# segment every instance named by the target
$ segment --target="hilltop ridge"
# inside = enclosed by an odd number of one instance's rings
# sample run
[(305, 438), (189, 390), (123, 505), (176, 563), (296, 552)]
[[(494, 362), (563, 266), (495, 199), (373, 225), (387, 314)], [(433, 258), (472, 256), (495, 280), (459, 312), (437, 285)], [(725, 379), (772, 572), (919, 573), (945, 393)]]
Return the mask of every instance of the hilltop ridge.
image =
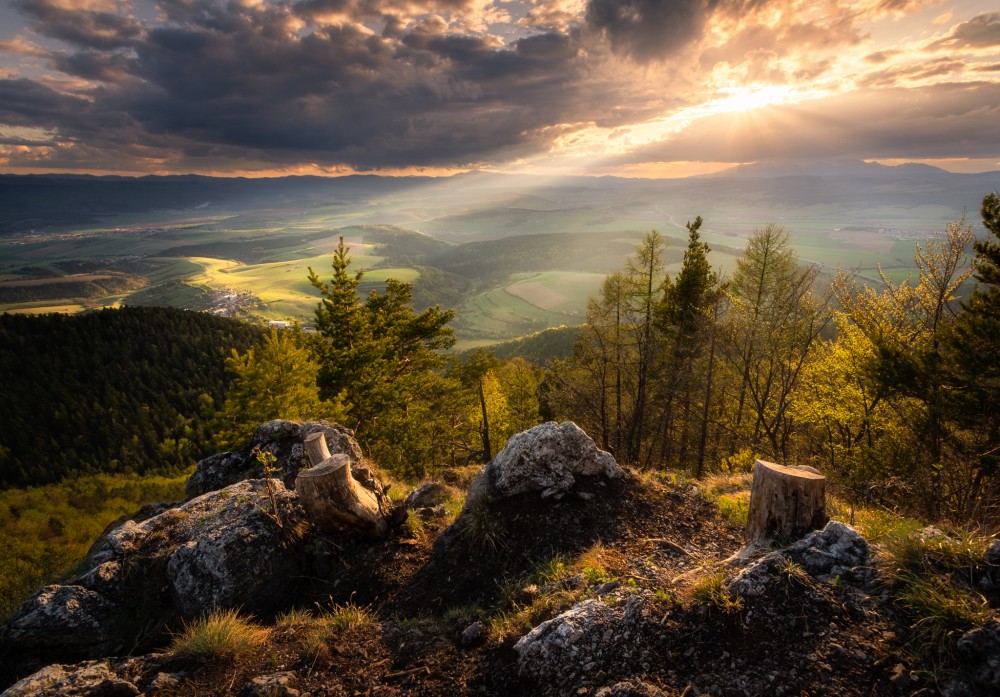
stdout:
[[(965, 633), (946, 667), (914, 652), (910, 611), (894, 595), (893, 571), (882, 545), (838, 521), (743, 569), (725, 562), (741, 545), (740, 526), (719, 514), (720, 494), (709, 486), (621, 469), (573, 425), (545, 424), (520, 435), (477, 476), (462, 506), (467, 477), (420, 487), (399, 505), (407, 520), (383, 541), (321, 531), (309, 525), (295, 493), (278, 480), (262, 480), (250, 446), (282, 453), (279, 467), (294, 474), (307, 433), (324, 432), (332, 452), (359, 452), (331, 425), (270, 422), (243, 451), (201, 463), (197, 496), (183, 503), (156, 505), (110, 527), (89, 553), (86, 573), (66, 585), (48, 587), (24, 604), (2, 631), (6, 682), (55, 659), (61, 661), (10, 687), (6, 695), (90, 694), (97, 688), (117, 694), (282, 695), (412, 694), (669, 695), (908, 695), (937, 686), (950, 695), (986, 695), (999, 686), (990, 667), (1000, 658), (1000, 627), (994, 618)], [(1000, 543), (971, 559), (970, 577), (995, 607), (1000, 577)], [(945, 549), (947, 534), (929, 529), (912, 538)], [(205, 479), (224, 462), (227, 479)]]

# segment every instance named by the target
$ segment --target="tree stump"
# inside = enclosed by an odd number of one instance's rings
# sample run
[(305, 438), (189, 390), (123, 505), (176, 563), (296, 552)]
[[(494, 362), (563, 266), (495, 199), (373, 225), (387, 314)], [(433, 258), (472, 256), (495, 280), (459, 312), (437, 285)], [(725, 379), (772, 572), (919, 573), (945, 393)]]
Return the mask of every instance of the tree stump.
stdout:
[(304, 440), (304, 445), (311, 467), (315, 467), (330, 457), (330, 453), (326, 441), (324, 434), (320, 432), (309, 434)]
[(828, 520), (825, 511), (825, 477), (812, 467), (789, 467), (756, 459), (754, 470), (746, 534), (749, 544), (764, 544), (773, 540), (795, 540), (816, 529), (822, 528)]
[[(308, 515), (320, 527), (335, 532), (360, 531), (374, 537), (384, 537), (388, 530), (388, 522), (382, 513), (375, 495), (357, 482), (352, 475), (349, 457), (343, 453), (326, 457), (320, 464), (299, 473), (295, 482), (295, 490)], [(317, 455), (328, 448), (320, 433), (321, 448), (307, 437), (307, 452), (313, 455), (311, 447), (315, 447)]]

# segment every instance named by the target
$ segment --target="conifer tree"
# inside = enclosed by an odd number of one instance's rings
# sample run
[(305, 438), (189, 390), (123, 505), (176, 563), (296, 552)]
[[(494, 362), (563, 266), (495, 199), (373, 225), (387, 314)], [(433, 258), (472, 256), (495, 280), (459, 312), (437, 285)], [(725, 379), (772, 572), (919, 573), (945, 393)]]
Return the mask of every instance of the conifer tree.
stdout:
[(448, 325), (455, 313), (435, 306), (418, 313), (411, 308), (412, 285), (388, 278), (383, 293), (373, 289), (363, 301), (357, 294), (364, 272), (349, 273), (350, 254), (341, 237), (332, 261), (333, 277), (326, 283), (310, 268), (309, 281), (323, 296), (315, 312), (318, 337), (314, 347), (321, 363), (317, 378), (321, 398), (345, 403), (349, 425), (356, 429), (360, 444), (367, 447), (378, 463), (406, 476), (419, 474), (422, 467), (440, 456), (441, 444), (447, 441), (446, 430), (429, 422), (445, 415), (443, 407), (456, 386), (437, 372), (447, 362), (441, 351), (454, 345), (454, 335)]
[(996, 476), (1000, 465), (1000, 196), (992, 192), (984, 198), (981, 211), (984, 226), (993, 239), (975, 240), (975, 278), (979, 283), (948, 333), (945, 342), (945, 356), (952, 362), (956, 384), (947, 392), (950, 409), (960, 424), (971, 431), (972, 448), (978, 479)]

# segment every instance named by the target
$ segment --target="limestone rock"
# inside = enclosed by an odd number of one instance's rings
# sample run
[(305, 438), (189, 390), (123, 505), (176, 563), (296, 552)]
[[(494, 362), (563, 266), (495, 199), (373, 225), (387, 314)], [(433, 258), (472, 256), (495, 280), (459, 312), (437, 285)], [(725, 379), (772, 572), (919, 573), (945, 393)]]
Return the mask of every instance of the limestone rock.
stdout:
[(298, 697), (301, 692), (294, 688), (290, 685), (296, 678), (295, 673), (289, 672), (271, 674), (254, 677), (242, 692), (240, 697)]
[(113, 605), (102, 595), (79, 585), (50, 585), (41, 590), (18, 607), (0, 634), (4, 643), (23, 649), (31, 647), (44, 649), (49, 658), (64, 659), (83, 654), (95, 655), (115, 648), (113, 639), (108, 632), (108, 625), (115, 612)]
[(106, 661), (92, 661), (71, 666), (57, 664), (48, 666), (14, 684), (0, 695), (0, 697), (131, 697), (140, 694), (140, 690), (133, 684), (121, 678), (110, 669)]
[(362, 452), (351, 431), (337, 424), (325, 421), (313, 421), (302, 423), (284, 420), (273, 420), (258, 427), (246, 448), (242, 450), (215, 454), (200, 461), (186, 485), (186, 495), (191, 498), (216, 490), (245, 479), (257, 479), (263, 476), (262, 468), (253, 453), (254, 447), (270, 452), (277, 458), (274, 465), (279, 471), (278, 476), (288, 489), (293, 489), (296, 476), (299, 471), (310, 466), (303, 443), (306, 436), (319, 432), (323, 433), (331, 454), (344, 453), (350, 458), (353, 475), (363, 484), (364, 471)]
[(1000, 539), (994, 539), (988, 547), (984, 555), (984, 560), (986, 564), (994, 566), (1000, 566)]
[(294, 494), (276, 480), (270, 480), (278, 511), (274, 512), (265, 480), (248, 480), (206, 494), (138, 523), (131, 519), (105, 536), (90, 552), (91, 568), (67, 585), (47, 587), (20, 605), (0, 635), (0, 646), (20, 670), (31, 670), (54, 660), (77, 661), (131, 648), (137, 636), (180, 618), (194, 618), (216, 609), (240, 608), (245, 612), (265, 615), (281, 608), (299, 571), (301, 537), (295, 532), (303, 523), (304, 514)]
[(980, 627), (964, 634), (958, 642), (958, 650), (966, 667), (956, 678), (944, 693), (949, 697), (963, 697), (967, 695), (991, 695), (1000, 694), (1000, 622), (992, 617)]
[(482, 622), (475, 621), (464, 629), (460, 638), (460, 645), (466, 648), (472, 648), (483, 644), (487, 638), (487, 631)]
[(862, 582), (868, 579), (869, 573), (870, 548), (864, 537), (850, 526), (838, 521), (831, 521), (821, 530), (812, 532), (782, 551), (783, 555), (790, 557), (802, 566), (807, 573), (821, 581), (829, 581), (836, 577)]
[(623, 609), (613, 608), (601, 600), (592, 599), (584, 600), (558, 616), (537, 626), (514, 645), (521, 674), (536, 680), (542, 693), (564, 694), (575, 689), (581, 682), (595, 678), (602, 672), (606, 675), (631, 675), (650, 656), (640, 637), (649, 612), (646, 606), (649, 594), (619, 595), (618, 600), (628, 597)]
[(589, 654), (595, 639), (599, 640), (614, 621), (614, 612), (609, 606), (599, 600), (589, 599), (581, 602), (556, 617), (537, 626), (515, 644), (514, 649), (518, 654), (520, 672), (539, 678), (545, 678), (555, 673), (564, 672), (570, 663), (589, 662)]
[(835, 578), (865, 584), (871, 577), (871, 570), (868, 566), (870, 557), (870, 548), (863, 536), (849, 526), (833, 520), (821, 530), (810, 533), (785, 549), (767, 554), (743, 569), (728, 585), (730, 591), (744, 598), (754, 598), (764, 595), (790, 561), (800, 565), (806, 573), (822, 582), (829, 582)]
[(772, 553), (745, 567), (728, 585), (729, 591), (743, 598), (753, 598), (763, 596), (771, 586), (773, 581), (777, 578), (781, 567), (785, 562), (785, 558), (779, 553)]
[(467, 509), (487, 496), (501, 498), (527, 493), (539, 492), (544, 497), (561, 497), (573, 487), (577, 477), (602, 477), (614, 480), (623, 476), (623, 472), (612, 456), (598, 448), (590, 437), (572, 422), (547, 422), (512, 436), (503, 449), (477, 476), (470, 487), (466, 505)]

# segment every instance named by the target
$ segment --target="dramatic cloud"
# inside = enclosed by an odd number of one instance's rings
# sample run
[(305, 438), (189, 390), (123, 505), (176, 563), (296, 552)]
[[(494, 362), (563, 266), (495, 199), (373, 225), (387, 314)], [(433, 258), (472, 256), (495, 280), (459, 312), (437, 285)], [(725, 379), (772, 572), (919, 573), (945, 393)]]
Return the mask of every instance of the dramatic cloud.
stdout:
[[(0, 130), (0, 168), (38, 167), (131, 171), (347, 170), (538, 166), (550, 157), (571, 168), (571, 157), (620, 159), (624, 163), (658, 160), (736, 161), (844, 148), (868, 158), (882, 136), (884, 151), (944, 152), (983, 137), (983, 115), (995, 116), (1000, 14), (956, 10), (915, 44), (900, 26), (933, 0), (142, 0), (14, 0), (22, 25), (0, 33)], [(931, 95), (979, 106), (934, 117)], [(794, 102), (759, 112), (757, 132), (735, 112), (777, 102)], [(831, 96), (817, 102), (793, 103), (819, 94)], [(909, 107), (893, 110), (887, 94)]]

